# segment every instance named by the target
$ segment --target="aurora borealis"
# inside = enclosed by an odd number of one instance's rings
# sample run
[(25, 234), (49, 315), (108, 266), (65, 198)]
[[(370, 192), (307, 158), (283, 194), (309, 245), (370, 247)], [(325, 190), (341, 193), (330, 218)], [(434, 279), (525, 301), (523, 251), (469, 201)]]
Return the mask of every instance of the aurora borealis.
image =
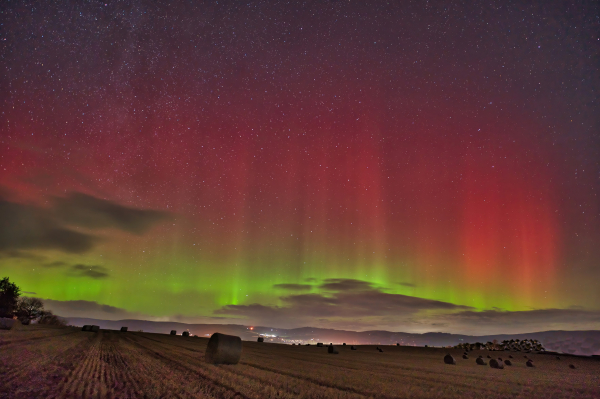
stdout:
[(149, 2), (61, 2), (52, 5), (16, 1), (3, 3), (1, 16), (0, 271), (27, 292), (46, 300), (61, 315), (114, 319), (183, 320), (288, 327), (313, 326), (361, 330), (378, 329), (412, 332), (440, 331), (478, 333), (600, 328), (600, 165), (599, 103), (600, 6), (592, 1), (529, 4), (500, 2), (445, 5), (441, 2), (310, 2), (306, 3), (252, 2), (225, 5), (221, 2), (178, 2), (167, 7)]

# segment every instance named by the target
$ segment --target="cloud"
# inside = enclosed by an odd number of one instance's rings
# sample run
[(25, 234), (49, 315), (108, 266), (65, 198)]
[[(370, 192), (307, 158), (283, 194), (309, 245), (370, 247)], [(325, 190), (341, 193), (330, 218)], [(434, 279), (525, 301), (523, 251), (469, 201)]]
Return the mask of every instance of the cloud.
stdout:
[(403, 286), (408, 287), (412, 287), (412, 288), (416, 287), (416, 285), (412, 283), (402, 282), (401, 282), (397, 284)]
[(54, 313), (63, 317), (77, 317), (94, 318), (108, 320), (117, 320), (131, 318), (139, 319), (150, 318), (140, 313), (132, 312), (113, 306), (100, 304), (94, 301), (79, 300), (65, 301), (61, 301), (48, 299), (44, 299), (43, 302), (45, 308), (53, 311)]
[(403, 320), (424, 311), (442, 311), (449, 312), (473, 310), (471, 307), (452, 304), (451, 303), (383, 292), (381, 288), (375, 288), (370, 282), (348, 279), (326, 279), (318, 287), (324, 292), (318, 293), (300, 293), (280, 297), (281, 306), (270, 306), (261, 304), (239, 305), (228, 305), (216, 310), (214, 314), (246, 319), (256, 324), (296, 327), (314, 324), (315, 319), (328, 328), (333, 323), (339, 326), (341, 322), (355, 326), (362, 325), (366, 327), (381, 324), (399, 323)]
[(62, 226), (60, 222), (53, 218), (48, 209), (40, 208), (35, 206), (15, 203), (0, 199), (0, 252), (15, 251), (26, 249), (54, 249), (71, 253), (81, 253), (90, 250), (97, 241), (97, 237), (84, 233), (71, 230)]
[(312, 286), (308, 284), (276, 284), (272, 286), (274, 287), (273, 288), (279, 289), (283, 289), (293, 291), (311, 290)]
[(331, 291), (341, 291), (372, 290), (372, 284), (364, 281), (351, 279), (325, 279), (323, 283), (318, 287), (324, 290)]
[(62, 261), (54, 261), (54, 262), (43, 264), (42, 266), (49, 268), (53, 268), (66, 266), (68, 264)]
[(94, 265), (88, 265), (78, 264), (70, 267), (68, 274), (74, 277), (87, 277), (95, 279), (101, 279), (105, 278), (109, 276), (108, 269), (102, 266)]
[(22, 291), (21, 292), (21, 293), (26, 294), (33, 295), (37, 295), (37, 293), (36, 292)]
[(27, 259), (37, 261), (42, 261), (46, 258), (40, 255), (28, 252), (16, 250), (8, 250), (0, 252), (0, 259), (4, 258), (9, 259)]
[(54, 199), (55, 205), (55, 212), (60, 219), (67, 223), (92, 229), (113, 228), (140, 235), (146, 232), (155, 224), (161, 221), (168, 219), (170, 214), (162, 211), (137, 209), (124, 206), (112, 201), (101, 199), (82, 193), (74, 192), (63, 198), (59, 197)]

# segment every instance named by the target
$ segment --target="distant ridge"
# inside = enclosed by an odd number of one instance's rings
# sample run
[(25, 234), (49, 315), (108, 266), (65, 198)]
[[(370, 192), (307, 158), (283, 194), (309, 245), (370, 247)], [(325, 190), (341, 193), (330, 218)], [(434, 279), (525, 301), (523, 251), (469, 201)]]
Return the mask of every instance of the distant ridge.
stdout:
[(139, 320), (121, 320), (115, 321), (81, 318), (66, 318), (71, 325), (80, 326), (87, 324), (99, 325), (103, 329), (119, 330), (123, 326), (127, 326), (130, 331), (139, 331), (168, 334), (172, 330), (176, 330), (178, 334), (185, 330), (195, 335), (207, 337), (216, 332), (240, 336), (244, 340), (255, 340), (260, 335), (265, 336), (265, 342), (287, 343), (296, 342), (307, 343), (311, 342), (340, 343), (345, 342), (350, 345), (393, 345), (398, 344), (412, 346), (451, 346), (466, 342), (472, 343), (516, 339), (538, 339), (548, 351), (588, 356), (593, 355), (600, 355), (600, 331), (596, 330), (582, 331), (548, 331), (518, 334), (506, 334), (475, 336), (435, 332), (421, 334), (385, 331), (364, 331), (360, 332), (307, 327), (291, 329), (284, 329), (272, 327), (240, 325), (232, 324), (190, 324), (174, 322), (163, 322)]

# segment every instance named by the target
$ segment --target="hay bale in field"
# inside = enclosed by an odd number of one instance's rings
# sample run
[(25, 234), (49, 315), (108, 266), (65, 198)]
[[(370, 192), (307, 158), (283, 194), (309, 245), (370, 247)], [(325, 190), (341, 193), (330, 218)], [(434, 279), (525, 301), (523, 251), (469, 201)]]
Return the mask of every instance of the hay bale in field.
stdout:
[(122, 332), (126, 332), (128, 331), (128, 327), (121, 327), (120, 331)]
[(383, 349), (379, 348), (378, 351), (381, 353), (383, 353)]
[(213, 364), (237, 364), (240, 360), (242, 348), (242, 342), (240, 337), (218, 333), (214, 333), (209, 340), (205, 354), (205, 362)]
[(319, 347), (323, 347), (323, 343), (321, 342), (319, 342), (319, 344), (318, 342), (316, 346)]
[(571, 364), (569, 364), (569, 368), (574, 369), (576, 368), (575, 365)]
[(487, 355), (487, 358), (491, 359), (491, 356), (489, 355)]
[(487, 364), (482, 357), (476, 359), (476, 364), (481, 365), (487, 365)]
[(455, 365), (456, 363), (455, 359), (449, 354), (446, 354), (444, 358), (444, 363), (447, 364)]
[(99, 332), (99, 326), (95, 325), (92, 325), (90, 331), (93, 332)]
[(335, 346), (331, 345), (329, 345), (328, 348), (328, 353), (331, 354), (339, 354), (339, 352)]
[(377, 350), (379, 351), (380, 348), (377, 346), (376, 349)]
[(503, 369), (504, 367), (504, 363), (495, 359), (491, 359), (489, 363), (490, 367), (496, 369)]
[(351, 350), (358, 350), (353, 346), (351, 346)]
[(341, 344), (344, 346), (346, 346), (346, 343)]
[(18, 328), (20, 324), (21, 324), (19, 320), (10, 318), (0, 318), (0, 330), (13, 330)]
[(532, 360), (531, 359), (527, 361), (526, 364), (527, 367), (535, 367)]
[(556, 356), (557, 361), (558, 360), (560, 360), (562, 359), (558, 356)]
[(81, 331), (91, 331), (91, 327), (93, 326), (90, 325), (85, 325), (83, 326)]
[(511, 355), (509, 355), (509, 358), (513, 358), (513, 356)]
[(507, 360), (504, 361), (504, 364), (508, 366), (512, 366), (512, 362), (511, 361), (507, 359)]
[(257, 342), (264, 342), (264, 338), (262, 337), (258, 337), (257, 340)]
[(171, 330), (170, 335), (176, 335), (176, 330)]
[(397, 343), (396, 346), (400, 346), (400, 343)]
[(469, 359), (468, 355), (464, 354), (463, 354), (462, 358), (465, 359)]
[(183, 337), (189, 337), (190, 333), (188, 331), (184, 331), (182, 334)]

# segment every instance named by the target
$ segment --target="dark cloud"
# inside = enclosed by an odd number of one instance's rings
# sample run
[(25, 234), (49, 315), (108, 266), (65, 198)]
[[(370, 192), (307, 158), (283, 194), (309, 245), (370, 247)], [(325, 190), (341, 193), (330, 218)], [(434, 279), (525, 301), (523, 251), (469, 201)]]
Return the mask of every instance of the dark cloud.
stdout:
[(398, 285), (405, 286), (405, 287), (409, 287), (413, 288), (417, 286), (416, 285), (412, 283), (403, 282), (399, 282), (401, 283), (398, 283)]
[(26, 249), (53, 249), (73, 253), (81, 253), (90, 250), (98, 239), (91, 235), (71, 230), (62, 226), (60, 222), (53, 218), (48, 209), (0, 200), (0, 252), (15, 251)]
[(448, 312), (472, 310), (473, 308), (444, 302), (396, 294), (385, 293), (381, 289), (373, 287), (371, 283), (359, 280), (343, 279), (327, 279), (318, 287), (323, 289), (324, 293), (315, 293), (295, 294), (281, 297), (282, 306), (268, 306), (260, 304), (240, 305), (226, 305), (214, 313), (249, 319), (257, 324), (287, 326), (300, 326), (320, 320), (331, 322), (338, 322), (342, 320), (351, 320), (354, 324), (359, 319), (364, 319), (364, 326), (373, 325), (373, 319), (385, 320), (386, 324), (393, 318), (397, 324), (403, 319), (423, 311), (444, 311)]
[(95, 279), (101, 279), (109, 277), (108, 269), (102, 266), (77, 264), (70, 267), (68, 273), (70, 276), (81, 277), (87, 277)]
[(144, 318), (144, 315), (113, 306), (100, 304), (96, 302), (83, 300), (63, 301), (44, 299), (44, 307), (63, 317), (82, 317), (95, 318), (109, 320), (114, 320), (130, 318)]
[(44, 267), (53, 268), (62, 267), (67, 265), (68, 264), (62, 261), (54, 261), (54, 262), (43, 264)]
[(0, 251), (0, 259), (4, 258), (11, 259), (25, 259), (37, 261), (44, 261), (45, 257), (37, 254), (24, 251), (14, 250), (6, 250), (4, 251)]
[(318, 287), (324, 290), (331, 291), (349, 291), (364, 290), (368, 290), (372, 289), (372, 284), (364, 281), (351, 279), (325, 279), (323, 283)]
[(136, 234), (140, 235), (144, 233), (148, 230), (155, 224), (168, 218), (170, 214), (162, 211), (137, 209), (124, 206), (112, 201), (101, 199), (81, 193), (75, 192), (64, 198), (55, 198), (55, 211), (59, 218), (67, 223), (92, 229), (109, 228), (114, 228)]
[(307, 282), (315, 282), (318, 280), (315, 278), (305, 278), (304, 281)]
[(312, 289), (312, 286), (308, 284), (276, 284), (272, 286), (274, 287), (272, 288), (294, 291), (299, 291), (308, 290)]

